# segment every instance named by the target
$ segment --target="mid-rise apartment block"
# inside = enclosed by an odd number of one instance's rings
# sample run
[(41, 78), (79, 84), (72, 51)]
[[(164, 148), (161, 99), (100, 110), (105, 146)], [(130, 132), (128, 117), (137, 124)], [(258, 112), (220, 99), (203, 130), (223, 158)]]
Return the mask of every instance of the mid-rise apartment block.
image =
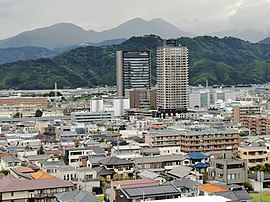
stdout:
[(270, 132), (270, 121), (269, 116), (265, 114), (266, 115), (253, 115), (247, 116), (242, 119), (242, 122), (243, 126), (247, 127), (250, 131), (250, 135), (268, 135)]
[(260, 107), (261, 106), (252, 104), (250, 105), (244, 105), (234, 106), (233, 109), (233, 119), (234, 123), (242, 123), (245, 118), (250, 115), (259, 115), (260, 113)]
[(242, 146), (238, 148), (239, 152), (240, 158), (243, 159), (247, 160), (248, 166), (249, 167), (255, 166), (258, 164), (269, 162), (268, 157), (270, 155), (268, 155), (266, 147), (260, 147), (246, 146)]
[(234, 152), (237, 151), (240, 142), (239, 135), (237, 130), (231, 130), (229, 129), (219, 130), (214, 129), (212, 130), (190, 131), (182, 133), (181, 134), (179, 138), (180, 143), (181, 151), (186, 153), (193, 152), (201, 152), (218, 151), (229, 150)]
[(186, 131), (181, 131), (165, 129), (166, 130), (153, 131), (149, 131), (149, 133), (145, 135), (145, 142), (147, 143), (152, 147), (176, 147), (178, 146), (181, 151), (186, 153), (193, 152), (221, 151), (225, 150), (236, 151), (239, 145), (239, 135), (237, 130), (223, 129), (225, 130), (218, 130), (214, 129), (210, 130), (202, 130), (198, 131), (194, 130)]
[(189, 100), (188, 87), (188, 48), (177, 44), (175, 40), (167, 40), (166, 45), (157, 48), (157, 82), (158, 86), (157, 93), (157, 104), (160, 109), (180, 109), (187, 108)]

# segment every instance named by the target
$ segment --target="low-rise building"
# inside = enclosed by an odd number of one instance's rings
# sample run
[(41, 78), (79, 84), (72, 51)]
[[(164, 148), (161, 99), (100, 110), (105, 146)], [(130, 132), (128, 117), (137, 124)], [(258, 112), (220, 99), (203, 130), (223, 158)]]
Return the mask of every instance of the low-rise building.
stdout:
[(238, 148), (239, 152), (240, 158), (243, 159), (247, 160), (248, 167), (256, 166), (258, 164), (264, 163), (269, 161), (268, 155), (266, 147), (260, 147), (246, 146), (242, 146)]
[(247, 181), (247, 171), (248, 169), (247, 165), (247, 161), (243, 159), (237, 159), (227, 158), (221, 159), (211, 158), (210, 166), (208, 169), (208, 179), (214, 180), (226, 183), (227, 184), (239, 184), (243, 183)]
[(56, 193), (59, 193), (67, 191), (71, 191), (74, 185), (72, 183), (56, 178), (42, 179), (28, 180), (24, 180), (16, 179), (11, 177), (7, 177), (5, 178), (0, 180), (0, 201), (4, 202), (17, 201), (44, 201), (53, 200)]

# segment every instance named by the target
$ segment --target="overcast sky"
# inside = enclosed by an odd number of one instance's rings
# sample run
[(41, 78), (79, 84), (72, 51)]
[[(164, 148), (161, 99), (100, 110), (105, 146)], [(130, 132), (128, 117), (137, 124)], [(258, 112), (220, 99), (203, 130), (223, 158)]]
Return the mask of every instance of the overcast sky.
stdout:
[(82, 27), (87, 30), (91, 29), (97, 31), (101, 31), (112, 28), (128, 20), (139, 17), (148, 20), (156, 18), (161, 18), (173, 24), (183, 30), (192, 32), (198, 34), (215, 32), (230, 29), (251, 29), (259, 31), (270, 31), (270, 0), (0, 0), (0, 39), (7, 38), (18, 34), (24, 31), (32, 30), (36, 28), (44, 27), (61, 22), (70, 22)]

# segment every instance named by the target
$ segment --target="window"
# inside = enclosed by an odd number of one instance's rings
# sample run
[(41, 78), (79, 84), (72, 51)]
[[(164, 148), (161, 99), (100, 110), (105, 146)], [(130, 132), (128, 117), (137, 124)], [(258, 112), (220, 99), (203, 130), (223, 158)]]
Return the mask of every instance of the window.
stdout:
[(11, 196), (14, 196), (14, 192), (11, 192)]
[(225, 168), (224, 167), (224, 165), (219, 163), (217, 163), (216, 166), (216, 168), (221, 169)]

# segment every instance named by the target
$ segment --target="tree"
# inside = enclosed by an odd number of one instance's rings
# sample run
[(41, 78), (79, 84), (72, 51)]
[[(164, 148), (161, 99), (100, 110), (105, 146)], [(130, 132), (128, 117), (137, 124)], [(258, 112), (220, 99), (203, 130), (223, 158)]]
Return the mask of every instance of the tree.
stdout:
[(16, 112), (13, 116), (13, 118), (18, 118), (22, 117), (23, 114), (20, 112)]
[(251, 181), (247, 181), (243, 183), (243, 185), (247, 191), (253, 191), (253, 188), (250, 182)]
[(0, 170), (0, 173), (2, 173), (6, 175), (10, 174), (9, 173), (9, 171), (7, 170)]
[(153, 105), (150, 105), (149, 109), (151, 110), (155, 110), (157, 108)]
[(35, 113), (35, 117), (42, 117), (43, 112), (39, 109), (37, 109)]
[(45, 154), (45, 152), (43, 147), (42, 144), (37, 152), (39, 156), (40, 155)]

